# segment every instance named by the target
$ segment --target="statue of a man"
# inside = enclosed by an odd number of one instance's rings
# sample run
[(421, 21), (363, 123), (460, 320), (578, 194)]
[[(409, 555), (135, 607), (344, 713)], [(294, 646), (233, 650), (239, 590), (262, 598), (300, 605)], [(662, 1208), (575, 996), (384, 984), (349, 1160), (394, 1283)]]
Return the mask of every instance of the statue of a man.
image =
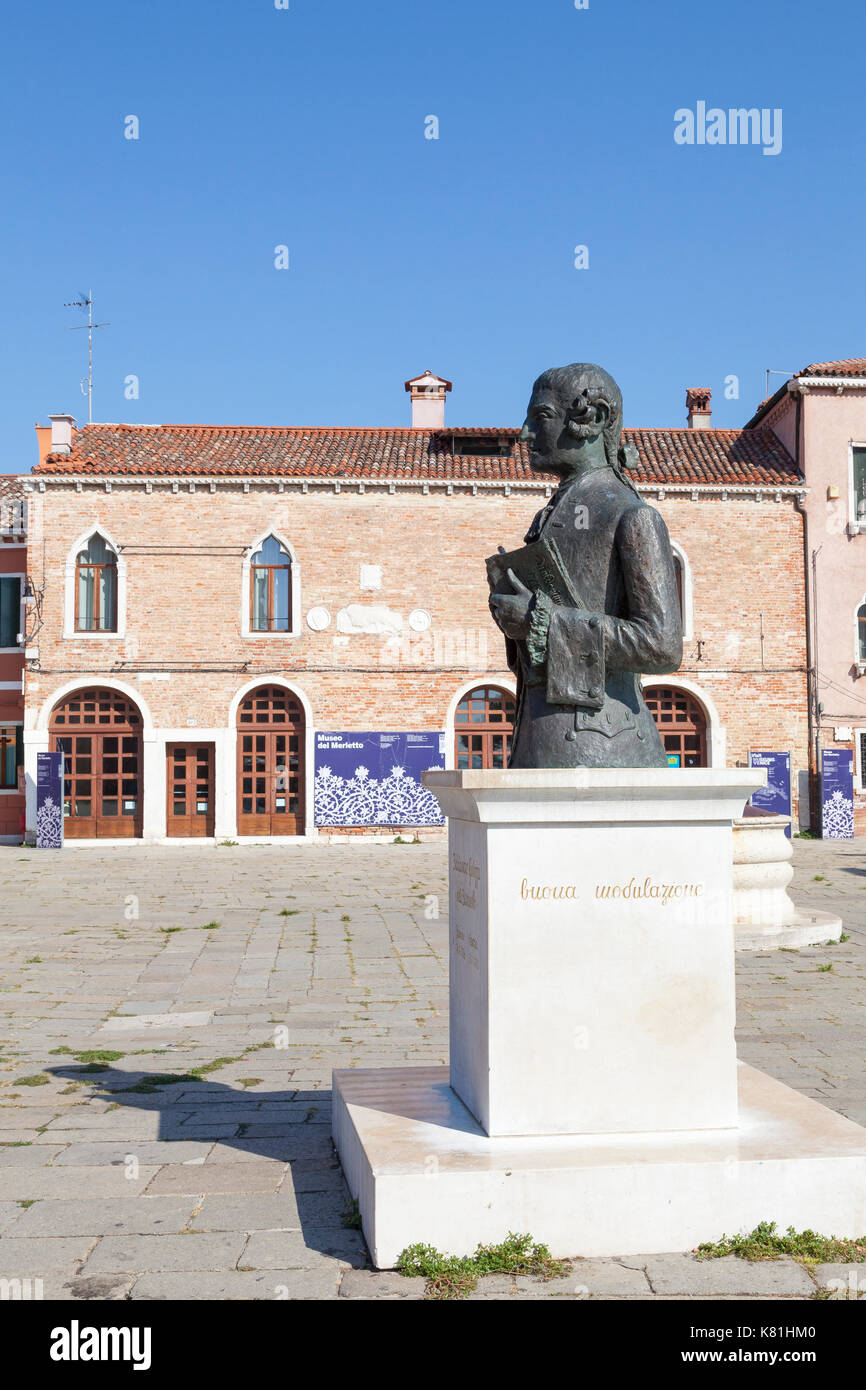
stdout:
[(536, 515), (526, 537), (527, 549), (513, 554), (536, 562), (535, 544), (552, 553), (572, 597), (522, 583), (516, 559), (490, 594), (491, 613), (506, 639), (507, 660), (519, 684), (510, 768), (618, 767), (631, 768), (667, 765), (663, 743), (641, 694), (640, 675), (675, 672), (682, 660), (681, 615), (675, 571), (667, 529), (660, 513), (643, 501), (625, 474), (626, 454), (620, 446), (623, 398), (610, 374), (593, 364), (579, 363), (545, 372), (535, 383), (520, 440), (528, 442), (533, 471), (558, 475), (560, 482), (548, 505)]

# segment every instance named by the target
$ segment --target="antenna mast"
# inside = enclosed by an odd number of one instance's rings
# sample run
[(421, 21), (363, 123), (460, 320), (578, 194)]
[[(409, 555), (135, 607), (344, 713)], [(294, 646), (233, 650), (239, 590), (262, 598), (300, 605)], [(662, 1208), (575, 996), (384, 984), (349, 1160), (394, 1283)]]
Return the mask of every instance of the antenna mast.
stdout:
[(93, 308), (92, 289), (87, 294), (81, 293), (78, 300), (64, 303), (64, 307), (74, 307), (88, 312), (88, 324), (76, 326), (69, 331), (78, 331), (84, 327), (88, 332), (88, 376), (80, 383), (82, 392), (88, 396), (88, 423), (93, 423), (93, 332), (110, 325), (106, 323), (93, 323)]

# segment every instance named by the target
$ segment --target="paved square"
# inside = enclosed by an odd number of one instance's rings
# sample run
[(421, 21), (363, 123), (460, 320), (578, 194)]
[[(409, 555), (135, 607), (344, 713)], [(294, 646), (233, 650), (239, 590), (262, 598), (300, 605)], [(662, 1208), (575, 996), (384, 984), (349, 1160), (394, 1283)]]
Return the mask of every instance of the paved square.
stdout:
[[(445, 844), (389, 845), (69, 848), (61, 853), (0, 849), (7, 890), (0, 911), (0, 1279), (41, 1279), (44, 1298), (225, 1299), (417, 1298), (419, 1282), (370, 1271), (362, 1236), (344, 1223), (348, 1197), (329, 1137), (331, 1068), (447, 1062), (447, 892)], [(739, 1050), (744, 1060), (866, 1125), (866, 856), (861, 842), (795, 842), (797, 904), (841, 914), (850, 940), (831, 946), (737, 957)], [(760, 1267), (729, 1260), (700, 1264), (687, 1254), (577, 1263), (567, 1278), (544, 1286), (531, 1279), (482, 1280), (476, 1298), (811, 1297), (832, 1272), (806, 1273), (791, 1260)]]

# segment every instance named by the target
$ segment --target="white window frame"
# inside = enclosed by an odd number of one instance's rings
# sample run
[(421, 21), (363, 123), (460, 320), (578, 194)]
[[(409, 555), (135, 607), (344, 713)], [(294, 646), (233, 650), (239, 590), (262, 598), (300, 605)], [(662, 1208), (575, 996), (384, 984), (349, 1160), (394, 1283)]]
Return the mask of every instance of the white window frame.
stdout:
[[(77, 641), (116, 641), (126, 638), (127, 578), (127, 563), (121, 554), (118, 546), (107, 529), (99, 521), (95, 521), (87, 530), (80, 535), (67, 554), (65, 567), (64, 611), (63, 639)], [(75, 624), (75, 590), (77, 563), (77, 555), (84, 549), (95, 534), (99, 534), (115, 555), (117, 572), (117, 630), (92, 632), (77, 630)]]
[(24, 602), (24, 591), (26, 580), (26, 574), (17, 572), (0, 573), (0, 579), (17, 579), (19, 583), (19, 621), (18, 630), (21, 634), (22, 642), (12, 646), (0, 647), (0, 655), (21, 654), (24, 648), (24, 640), (26, 636), (25, 626), (26, 622), (26, 606)]
[(682, 571), (682, 608), (683, 640), (692, 640), (694, 633), (694, 595), (692, 567), (685, 552), (680, 544), (671, 540), (671, 549), (680, 562)]
[(860, 609), (866, 607), (866, 594), (855, 607), (853, 620), (854, 628), (854, 660), (860, 674), (866, 673), (866, 660), (861, 656), (860, 647), (860, 628), (859, 615)]
[(854, 786), (855, 795), (866, 796), (866, 786), (862, 785), (863, 763), (861, 755), (861, 736), (866, 736), (866, 727), (861, 726), (853, 728), (854, 744), (854, 763), (855, 767)]
[(848, 517), (849, 521), (848, 530), (850, 534), (866, 533), (866, 519), (862, 523), (859, 519), (856, 512), (853, 459), (855, 449), (866, 450), (866, 442), (861, 442), (857, 440), (850, 440), (848, 448)]
[[(243, 640), (285, 641), (298, 638), (301, 634), (301, 569), (293, 547), (277, 527), (269, 527), (260, 534), (244, 554), (242, 565), (241, 604), (241, 635)], [(291, 602), (289, 631), (265, 632), (251, 629), (251, 560), (269, 537), (274, 538), (289, 556), (291, 567), (290, 580)]]

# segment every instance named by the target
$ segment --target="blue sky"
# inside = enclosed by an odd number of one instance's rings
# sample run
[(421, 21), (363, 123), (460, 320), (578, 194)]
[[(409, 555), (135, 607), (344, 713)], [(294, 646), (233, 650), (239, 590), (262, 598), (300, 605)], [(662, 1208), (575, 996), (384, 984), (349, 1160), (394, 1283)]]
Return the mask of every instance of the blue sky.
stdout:
[[(627, 425), (683, 425), (685, 386), (712, 385), (715, 425), (742, 424), (764, 394), (765, 367), (795, 370), (813, 360), (864, 355), (862, 91), (863, 0), (817, 6), (804, 0), (593, 0), (580, 12), (571, 0), (376, 0), (291, 0), (288, 11), (264, 0), (45, 0), (4, 7), (0, 33), (3, 216), (0, 229), (4, 289), (0, 373), (4, 426), (0, 470), (25, 471), (35, 462), (34, 422), (64, 410), (85, 421), (86, 333), (68, 331), (83, 318), (62, 305), (92, 285), (98, 318), (111, 326), (96, 335), (95, 420), (252, 424), (408, 424), (404, 380), (429, 368), (453, 380), (449, 424), (520, 424), (532, 379), (541, 369), (573, 360), (598, 360), (621, 381)], [(775, 157), (754, 146), (676, 145), (673, 112), (699, 103), (720, 107), (782, 108), (784, 145)], [(274, 268), (274, 247), (289, 246), (290, 269)], [(589, 269), (574, 269), (574, 246), (589, 247)], [(725, 378), (739, 377), (740, 399), (724, 399)], [(128, 115), (140, 119), (140, 139), (123, 138)], [(439, 118), (439, 140), (425, 139), (425, 117)], [(139, 377), (139, 400), (125, 399), (124, 381)]]

